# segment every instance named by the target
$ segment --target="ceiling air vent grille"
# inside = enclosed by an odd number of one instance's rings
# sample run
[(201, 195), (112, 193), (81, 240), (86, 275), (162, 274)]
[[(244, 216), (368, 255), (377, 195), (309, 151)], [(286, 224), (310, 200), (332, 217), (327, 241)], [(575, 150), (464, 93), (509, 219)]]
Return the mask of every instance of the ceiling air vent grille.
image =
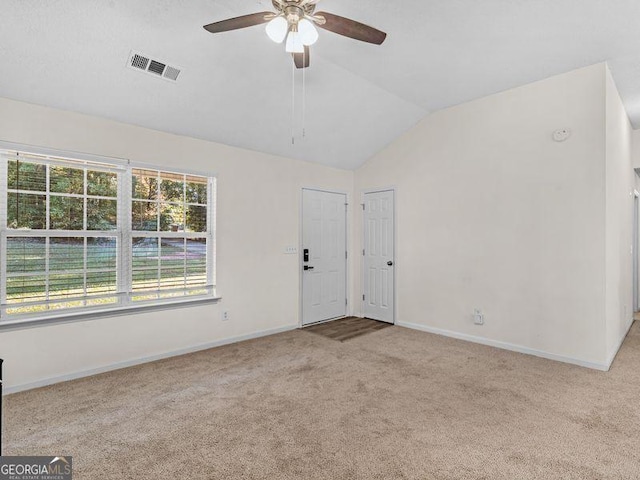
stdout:
[(180, 72), (180, 70), (174, 67), (168, 66), (167, 66), (164, 73), (164, 77), (174, 81), (176, 81)]
[(157, 61), (153, 60), (151, 60), (148, 70), (149, 72), (154, 73), (158, 75), (162, 75), (163, 74), (166, 67), (166, 65)]
[(127, 66), (138, 71), (143, 71), (157, 77), (165, 79), (173, 82), (177, 81), (178, 77), (181, 72), (181, 68), (174, 66), (170, 66), (165, 63), (158, 60), (152, 59), (150, 57), (137, 52), (132, 51), (129, 57)]
[(130, 66), (140, 69), (145, 71), (149, 63), (149, 58), (144, 57), (138, 54), (134, 54), (131, 58)]

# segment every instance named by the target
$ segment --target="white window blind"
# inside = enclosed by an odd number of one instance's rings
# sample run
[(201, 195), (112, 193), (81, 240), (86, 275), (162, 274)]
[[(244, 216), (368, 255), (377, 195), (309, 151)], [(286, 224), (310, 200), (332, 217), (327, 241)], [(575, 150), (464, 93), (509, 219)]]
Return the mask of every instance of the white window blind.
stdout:
[(215, 178), (206, 176), (173, 172), (148, 167), (134, 168), (128, 165), (40, 155), (14, 151), (1, 151), (0, 156), (0, 245), (4, 254), (0, 256), (0, 320), (48, 316), (69, 310), (120, 308), (133, 305), (153, 304), (170, 299), (214, 295), (214, 218)]
[(204, 294), (214, 280), (207, 275), (214, 270), (208, 268), (207, 258), (213, 258), (212, 253), (208, 253), (208, 247), (212, 245), (210, 238), (211, 231), (209, 210), (211, 202), (209, 196), (211, 190), (210, 179), (200, 176), (146, 169), (134, 168), (131, 172), (131, 288), (134, 300), (148, 300), (179, 295), (186, 290)]

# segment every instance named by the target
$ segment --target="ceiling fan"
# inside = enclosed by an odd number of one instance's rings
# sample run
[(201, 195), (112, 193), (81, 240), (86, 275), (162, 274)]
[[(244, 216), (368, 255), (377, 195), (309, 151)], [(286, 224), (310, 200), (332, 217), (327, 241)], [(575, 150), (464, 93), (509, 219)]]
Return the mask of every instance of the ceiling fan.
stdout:
[(365, 42), (379, 45), (383, 43), (386, 37), (386, 33), (356, 21), (326, 12), (315, 12), (316, 5), (319, 0), (271, 0), (276, 12), (261, 12), (228, 19), (212, 23), (204, 26), (206, 30), (212, 33), (217, 33), (244, 28), (267, 23), (266, 31), (269, 37), (276, 43), (283, 43), (286, 38), (285, 50), (292, 54), (296, 68), (305, 68), (309, 66), (309, 46), (315, 43), (319, 37), (315, 25), (338, 34)]

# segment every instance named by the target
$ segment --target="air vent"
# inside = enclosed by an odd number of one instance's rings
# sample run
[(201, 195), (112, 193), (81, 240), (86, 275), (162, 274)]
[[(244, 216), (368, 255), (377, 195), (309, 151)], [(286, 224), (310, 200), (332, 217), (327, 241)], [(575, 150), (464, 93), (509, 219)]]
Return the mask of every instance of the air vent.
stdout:
[(165, 63), (145, 55), (138, 52), (132, 51), (130, 54), (127, 66), (138, 71), (143, 71), (154, 76), (175, 82), (183, 69), (174, 66), (170, 66)]
[(134, 54), (131, 58), (131, 62), (130, 64), (131, 66), (139, 69), (146, 70), (147, 67), (149, 63), (149, 58), (147, 58), (137, 54)]
[(167, 66), (164, 73), (164, 77), (174, 81), (176, 81), (180, 72), (180, 70), (176, 68), (169, 66)]
[(157, 61), (153, 60), (151, 60), (148, 70), (149, 72), (154, 73), (158, 75), (162, 75), (164, 72), (165, 67), (166, 69), (166, 65)]

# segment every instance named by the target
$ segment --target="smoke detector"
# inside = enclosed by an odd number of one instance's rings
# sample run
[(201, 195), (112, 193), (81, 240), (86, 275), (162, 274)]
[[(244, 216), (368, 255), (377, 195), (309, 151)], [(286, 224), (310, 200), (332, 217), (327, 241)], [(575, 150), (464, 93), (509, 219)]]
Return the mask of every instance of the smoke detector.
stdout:
[(553, 140), (556, 142), (563, 142), (569, 139), (572, 133), (572, 131), (568, 128), (562, 128), (564, 129), (559, 129), (553, 132)]
[(153, 76), (174, 82), (176, 82), (182, 70), (180, 67), (175, 66), (171, 66), (166, 63), (136, 51), (132, 51), (130, 54), (126, 65), (131, 69), (147, 73)]

